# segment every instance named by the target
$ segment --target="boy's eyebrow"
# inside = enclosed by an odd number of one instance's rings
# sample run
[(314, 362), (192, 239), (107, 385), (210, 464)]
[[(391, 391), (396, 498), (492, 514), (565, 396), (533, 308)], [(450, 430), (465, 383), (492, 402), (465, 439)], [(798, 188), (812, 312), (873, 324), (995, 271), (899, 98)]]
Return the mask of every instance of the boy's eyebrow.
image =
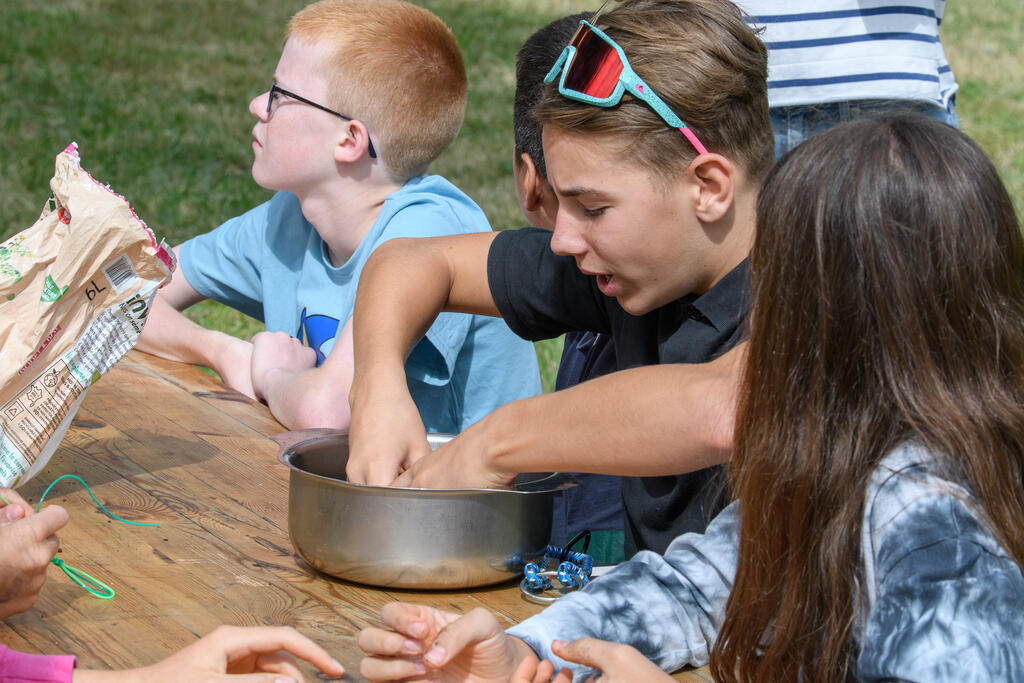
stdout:
[(597, 197), (605, 197), (606, 193), (598, 189), (583, 187), (571, 187), (563, 190), (556, 187), (556, 192), (564, 197), (576, 197), (584, 195), (591, 195)]

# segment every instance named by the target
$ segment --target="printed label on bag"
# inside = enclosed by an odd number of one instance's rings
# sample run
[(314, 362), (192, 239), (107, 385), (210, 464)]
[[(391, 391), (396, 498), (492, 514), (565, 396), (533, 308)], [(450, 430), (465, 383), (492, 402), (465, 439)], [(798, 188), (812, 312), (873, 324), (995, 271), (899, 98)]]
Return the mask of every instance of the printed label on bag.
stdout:
[(2, 420), (5, 451), (16, 448), (19, 457), (13, 462), (9, 462), (6, 451), (0, 459), (0, 470), (21, 468), (18, 473), (33, 463), (45, 444), (78, 396), (84, 391), (85, 387), (74, 375), (64, 359), (58, 359), (11, 400), (0, 409)]

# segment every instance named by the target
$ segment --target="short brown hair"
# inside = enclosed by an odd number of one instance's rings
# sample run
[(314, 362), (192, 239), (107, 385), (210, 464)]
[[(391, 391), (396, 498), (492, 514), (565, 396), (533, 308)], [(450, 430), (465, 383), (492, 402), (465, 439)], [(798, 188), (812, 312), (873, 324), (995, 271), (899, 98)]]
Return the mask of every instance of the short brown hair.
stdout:
[[(633, 69), (693, 131), (710, 152), (718, 152), (740, 164), (748, 176), (759, 181), (774, 162), (774, 144), (768, 110), (767, 85), (767, 50), (730, 0), (629, 0), (600, 16), (596, 25), (622, 47)], [(579, 133), (615, 136), (622, 139), (623, 157), (633, 164), (649, 169), (657, 179), (669, 180), (679, 176), (697, 153), (681, 132), (667, 125), (647, 104), (626, 94), (618, 105), (607, 109), (567, 99), (558, 93), (557, 82), (551, 83), (534, 112), (541, 125), (549, 124)]]
[(452, 143), (461, 127), (466, 105), (467, 79), (462, 55), (455, 37), (439, 18), (426, 9), (396, 0), (322, 0), (300, 10), (290, 21), (284, 37), (311, 44), (324, 41), (331, 51), (322, 66), (322, 74), (328, 81), (330, 106), (365, 123), (381, 159), (393, 179), (402, 182), (425, 171), (428, 165)]

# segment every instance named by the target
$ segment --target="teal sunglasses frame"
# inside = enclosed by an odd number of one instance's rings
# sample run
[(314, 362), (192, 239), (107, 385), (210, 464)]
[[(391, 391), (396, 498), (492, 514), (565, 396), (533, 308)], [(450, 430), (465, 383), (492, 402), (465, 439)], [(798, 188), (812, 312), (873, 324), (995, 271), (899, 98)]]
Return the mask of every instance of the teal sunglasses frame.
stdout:
[[(706, 154), (707, 150), (694, 133), (640, 77), (631, 67), (622, 48), (602, 31), (586, 20), (581, 20), (580, 26), (544, 79), (544, 83), (551, 83), (561, 74), (558, 83), (558, 90), (561, 95), (569, 99), (600, 107), (612, 107), (618, 104), (626, 90), (649, 106), (670, 126), (679, 130), (687, 139), (699, 154)], [(586, 30), (599, 37), (614, 49), (622, 65), (622, 69), (615, 88), (609, 97), (599, 98), (565, 86), (566, 77), (572, 67), (577, 48), (574, 44), (581, 31)]]

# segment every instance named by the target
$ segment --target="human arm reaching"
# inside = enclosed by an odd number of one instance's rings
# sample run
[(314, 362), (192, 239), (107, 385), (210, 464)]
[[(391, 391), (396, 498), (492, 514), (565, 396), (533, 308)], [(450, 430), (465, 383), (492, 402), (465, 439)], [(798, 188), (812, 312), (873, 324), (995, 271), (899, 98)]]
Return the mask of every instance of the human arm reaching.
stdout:
[(658, 476), (690, 472), (727, 461), (731, 451), (736, 392), (745, 359), (745, 342), (714, 361), (698, 365), (664, 364), (615, 372), (562, 391), (508, 403), (465, 430), (460, 436), (419, 460), (394, 481), (394, 485), (427, 488), (495, 488), (509, 485), (520, 472), (567, 471), (634, 476)]
[(241, 683), (281, 683), (285, 681), (299, 682), (304, 680), (297, 663), (297, 659), (308, 661), (325, 674), (335, 677), (343, 674), (344, 668), (319, 646), (290, 627), (239, 627), (221, 626), (189, 646), (157, 663), (143, 668), (118, 671), (75, 670), (72, 680), (76, 683), (170, 683), (180, 681), (237, 681)]
[[(173, 274), (171, 282), (158, 291), (137, 344), (139, 350), (167, 359), (208, 367), (217, 372), (227, 386), (255, 399), (251, 376), (252, 344), (220, 331), (204, 328), (186, 317), (182, 311), (205, 298), (195, 290), (179, 267)], [(180, 264), (180, 246), (174, 249)]]
[(487, 253), (496, 233), (476, 233), (446, 237), (392, 240), (378, 247), (362, 270), (353, 316), (354, 366), (349, 400), (351, 408), (350, 447), (347, 474), (350, 481), (377, 484), (388, 484), (402, 471), (429, 451), (424, 427), (408, 389), (404, 363), (412, 348), (425, 333), (439, 313), (446, 310), (496, 316), (498, 312), (487, 285)]

